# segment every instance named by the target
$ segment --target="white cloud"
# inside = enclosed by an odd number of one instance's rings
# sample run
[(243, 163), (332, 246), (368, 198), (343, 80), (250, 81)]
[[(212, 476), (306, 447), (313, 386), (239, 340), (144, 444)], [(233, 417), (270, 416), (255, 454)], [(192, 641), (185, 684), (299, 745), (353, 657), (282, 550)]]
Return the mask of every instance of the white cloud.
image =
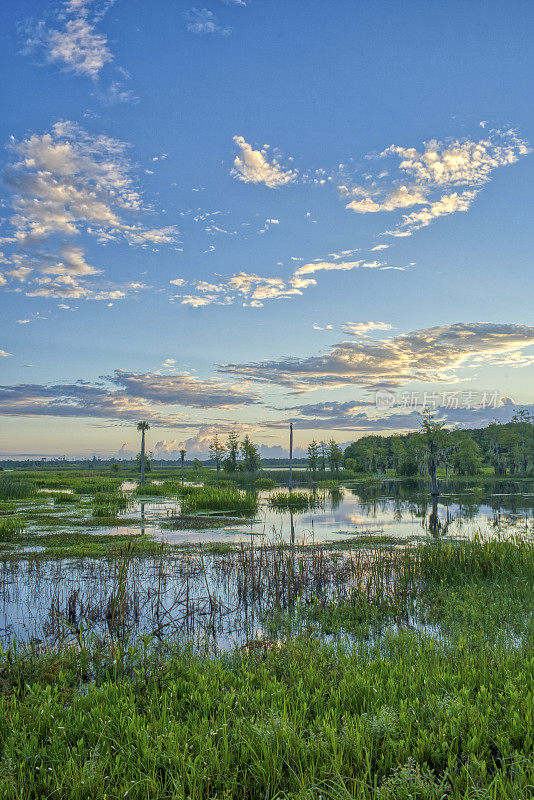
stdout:
[[(402, 220), (394, 229), (383, 233), (396, 237), (409, 237), (415, 231), (430, 224), (434, 219), (461, 211), (467, 211), (481, 189), (490, 179), (497, 168), (513, 164), (530, 151), (528, 145), (514, 130), (491, 130), (480, 140), (464, 139), (446, 143), (433, 140), (425, 144), (423, 150), (392, 145), (379, 154), (380, 159), (393, 158), (399, 161), (391, 170), (370, 170), (369, 174), (364, 175), (367, 185), (351, 185), (342, 184), (338, 188), (342, 196), (350, 199), (345, 208), (361, 214), (398, 211), (417, 205), (426, 207), (404, 215)], [(385, 245), (378, 245), (372, 250), (385, 249)], [(371, 164), (377, 156), (369, 157)], [(411, 180), (411, 184), (406, 183), (407, 178)]]
[(301, 359), (293, 358), (255, 363), (227, 364), (221, 367), (222, 372), (257, 381), (282, 385), (297, 391), (350, 385), (370, 388), (380, 386), (398, 386), (414, 381), (437, 382), (458, 380), (457, 371), (463, 368), (476, 366), (480, 363), (506, 364), (510, 366), (525, 366), (534, 363), (534, 356), (523, 355), (523, 350), (534, 345), (534, 327), (511, 324), (481, 323), (457, 323), (424, 329), (378, 341), (367, 340), (347, 341), (334, 345), (327, 354)]
[[(316, 278), (308, 276), (325, 271), (349, 271), (355, 269), (387, 269), (381, 262), (360, 260), (351, 262), (337, 261), (317, 261), (301, 265), (288, 278), (264, 276), (260, 276), (254, 273), (240, 272), (215, 284), (199, 281), (194, 284), (201, 295), (184, 295), (181, 300), (182, 304), (198, 307), (204, 307), (213, 304), (231, 304), (236, 302), (246, 300), (245, 304), (254, 307), (262, 307), (265, 300), (286, 299), (302, 295), (303, 290), (317, 284)], [(298, 261), (302, 259), (292, 259)]]
[(387, 323), (381, 322), (366, 321), (364, 322), (348, 322), (342, 325), (342, 329), (344, 332), (356, 336), (365, 336), (369, 331), (378, 330), (386, 331), (392, 329), (392, 325)]
[(234, 141), (241, 152), (234, 158), (234, 167), (230, 173), (239, 180), (248, 183), (263, 183), (267, 186), (273, 188), (285, 185), (295, 180), (298, 172), (290, 170), (283, 170), (276, 159), (267, 160), (267, 149), (255, 150), (240, 136), (234, 136)]
[[(19, 281), (28, 281), (31, 273), (81, 278), (95, 275), (101, 271), (87, 263), (83, 249), (79, 244), (74, 245), (68, 241), (82, 233), (103, 242), (125, 240), (129, 245), (157, 246), (174, 242), (177, 234), (175, 226), (147, 227), (138, 222), (139, 216), (145, 212), (140, 192), (132, 177), (133, 168), (127, 157), (127, 144), (105, 136), (91, 136), (73, 122), (59, 122), (54, 125), (50, 133), (32, 135), (20, 141), (12, 140), (9, 146), (11, 161), (4, 174), (5, 183), (12, 193), (11, 236), (7, 237), (8, 244), (16, 248), (8, 259), (14, 268), (6, 274)], [(93, 296), (95, 292), (78, 288), (71, 291), (65, 287), (49, 296)], [(32, 296), (47, 296), (44, 288)]]
[(398, 168), (411, 175), (420, 183), (439, 186), (464, 185), (480, 186), (488, 181), (492, 172), (498, 167), (515, 163), (523, 155), (529, 152), (527, 143), (518, 137), (514, 131), (493, 131), (491, 137), (477, 141), (465, 140), (458, 140), (448, 145), (434, 140), (427, 143), (422, 153), (415, 149), (392, 145), (382, 152), (381, 156), (396, 155), (402, 160)]
[(379, 251), (387, 249), (391, 246), (387, 244), (380, 244), (371, 248), (372, 251)]
[(401, 186), (388, 193), (384, 200), (377, 202), (360, 187), (356, 190), (352, 190), (352, 193), (364, 194), (362, 199), (350, 201), (345, 207), (357, 213), (374, 213), (382, 211), (392, 211), (401, 208), (405, 208), (414, 205), (426, 203), (427, 199), (426, 193), (421, 187), (415, 186)]
[(455, 192), (448, 195), (444, 195), (438, 200), (420, 211), (405, 215), (401, 226), (408, 226), (413, 230), (428, 226), (433, 220), (441, 216), (453, 214), (458, 211), (468, 211), (473, 202), (478, 194), (478, 190), (467, 190), (460, 193)]
[[(108, 45), (107, 37), (102, 33), (96, 31), (95, 26), (113, 2), (102, 3), (78, 2), (74, 1), (63, 4), (63, 12), (57, 14), (58, 22), (64, 23), (61, 28), (48, 27), (43, 20), (26, 25), (27, 38), (22, 52), (29, 53), (37, 50), (43, 53), (47, 63), (59, 63), (67, 71), (96, 80), (104, 66), (114, 60)], [(92, 10), (92, 19), (89, 18)]]
[(221, 26), (218, 22), (216, 15), (211, 11), (205, 8), (201, 9), (193, 8), (183, 13), (186, 21), (186, 28), (188, 32), (201, 35), (210, 34), (214, 34), (227, 35), (231, 33), (231, 28)]
[[(46, 384), (20, 384), (0, 386), (0, 416), (33, 416), (80, 417), (135, 421), (142, 417), (155, 425), (174, 427), (189, 427), (192, 421), (182, 413), (173, 409), (184, 407), (200, 409), (230, 408), (258, 403), (258, 395), (245, 387), (228, 384), (216, 378), (203, 380), (184, 374), (137, 373), (117, 369), (113, 374), (97, 382), (79, 381), (72, 383)], [(0, 356), (11, 355), (0, 350)]]
[(9, 353), (4, 350), (0, 349), (0, 358), (8, 357), (12, 357), (12, 354)]
[(299, 276), (308, 274), (312, 274), (321, 271), (349, 271), (355, 268), (379, 268), (382, 264), (376, 261), (370, 262), (365, 262), (363, 259), (358, 261), (348, 262), (326, 262), (322, 261), (305, 264), (298, 268), (295, 272), (295, 276)]

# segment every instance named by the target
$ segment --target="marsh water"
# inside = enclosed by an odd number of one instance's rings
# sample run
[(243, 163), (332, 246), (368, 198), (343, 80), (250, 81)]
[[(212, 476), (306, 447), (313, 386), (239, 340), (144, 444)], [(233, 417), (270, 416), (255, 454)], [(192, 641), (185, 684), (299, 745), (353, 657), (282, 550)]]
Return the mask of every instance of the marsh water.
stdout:
[[(257, 540), (277, 538), (287, 542), (334, 542), (358, 534), (373, 534), (405, 539), (436, 534), (431, 525), (432, 508), (427, 484), (418, 480), (384, 481), (345, 484), (337, 494), (322, 489), (315, 492), (297, 486), (297, 491), (309, 493), (314, 502), (313, 508), (302, 511), (272, 508), (268, 500), (275, 490), (258, 492), (258, 512), (253, 520), (237, 525), (232, 521), (223, 526), (219, 515), (216, 527), (210, 528), (208, 518), (202, 529), (179, 522), (180, 503), (178, 498), (156, 498), (137, 501), (125, 514), (132, 519), (132, 528), (121, 527), (115, 530), (129, 533), (142, 531), (160, 540), (175, 544), (213, 541), (248, 542), (252, 536)], [(523, 525), (534, 515), (534, 482), (499, 481), (481, 485), (449, 482), (443, 485), (437, 504), (437, 531), (441, 535), (467, 537), (482, 529), (499, 528), (510, 530)], [(173, 519), (177, 521), (177, 529), (172, 529)]]
[[(349, 590), (358, 537), (402, 542), (435, 536), (468, 538), (476, 533), (508, 535), (533, 531), (534, 483), (510, 481), (442, 485), (437, 508), (437, 529), (430, 526), (431, 505), (427, 485), (418, 481), (376, 481), (343, 485), (339, 493), (326, 490), (310, 492), (314, 507), (302, 512), (274, 509), (269, 502), (272, 491), (258, 492), (258, 511), (254, 519), (207, 515), (182, 519), (178, 497), (144, 499), (134, 494), (120, 526), (91, 527), (90, 532), (122, 535), (143, 533), (170, 545), (184, 544), (184, 548), (162, 550), (161, 557), (130, 555), (122, 561), (100, 558), (32, 559), (30, 552), (24, 558), (0, 560), (0, 642), (7, 647), (13, 640), (49, 642), (91, 631), (102, 637), (116, 634), (119, 629), (180, 638), (185, 641), (227, 649), (263, 633), (263, 611), (273, 606), (290, 607), (298, 594), (299, 602), (310, 602), (315, 597)], [(68, 531), (69, 505), (57, 508), (58, 530)], [(245, 546), (226, 550), (225, 546), (237, 543)], [(41, 502), (53, 504), (43, 493)], [(287, 545), (296, 544), (296, 550), (287, 550)]]

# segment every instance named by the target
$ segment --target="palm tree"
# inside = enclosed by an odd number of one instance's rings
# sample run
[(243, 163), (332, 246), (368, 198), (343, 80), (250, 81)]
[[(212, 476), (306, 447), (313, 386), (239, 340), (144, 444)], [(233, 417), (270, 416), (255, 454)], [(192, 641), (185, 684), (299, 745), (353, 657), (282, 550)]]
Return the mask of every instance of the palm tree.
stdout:
[(137, 430), (141, 432), (141, 485), (144, 484), (145, 468), (145, 433), (150, 427), (149, 423), (145, 421), (140, 421), (137, 425)]
[(181, 463), (181, 479), (182, 487), (184, 484), (184, 462), (186, 453), (186, 449), (180, 449)]

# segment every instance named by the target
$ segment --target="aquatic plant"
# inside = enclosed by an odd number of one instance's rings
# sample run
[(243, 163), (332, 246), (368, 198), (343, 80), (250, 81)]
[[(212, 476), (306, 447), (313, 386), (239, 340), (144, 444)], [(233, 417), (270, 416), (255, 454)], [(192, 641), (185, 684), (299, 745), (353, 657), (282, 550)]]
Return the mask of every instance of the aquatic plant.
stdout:
[(285, 509), (304, 510), (316, 508), (320, 506), (320, 501), (318, 497), (310, 493), (302, 492), (279, 492), (271, 495), (268, 499), (268, 503), (272, 508), (281, 509)]
[(188, 491), (183, 493), (181, 504), (181, 512), (185, 514), (195, 513), (201, 511), (224, 511), (254, 515), (257, 511), (258, 505), (256, 496), (249, 492), (244, 492), (231, 488), (199, 487), (188, 487)]
[(17, 499), (22, 499), (33, 496), (36, 491), (35, 485), (24, 477), (9, 475), (0, 475), (0, 500)]
[(95, 495), (92, 505), (92, 513), (93, 517), (98, 517), (102, 518), (111, 517), (115, 517), (120, 511), (124, 511), (129, 507), (130, 499), (127, 494), (120, 492), (111, 493), (101, 492)]
[(15, 517), (9, 517), (5, 518), (0, 518), (0, 541), (8, 541), (23, 534), (25, 528), (23, 520)]

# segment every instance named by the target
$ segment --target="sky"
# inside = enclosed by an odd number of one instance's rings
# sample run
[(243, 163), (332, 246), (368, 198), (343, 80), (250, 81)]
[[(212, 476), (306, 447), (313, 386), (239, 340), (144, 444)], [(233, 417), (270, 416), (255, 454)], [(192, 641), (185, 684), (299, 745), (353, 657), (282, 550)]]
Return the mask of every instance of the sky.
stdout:
[(449, 426), (473, 427), (510, 419), (519, 406), (534, 411), (533, 232), (533, 5), (530, 0), (447, 2), (252, 0), (144, 0), (19, 0), (0, 8), (2, 87), (0, 221), (0, 456), (133, 456), (138, 450), (137, 420), (149, 421), (148, 447), (155, 457), (174, 458), (183, 446), (191, 457), (205, 456), (216, 433), (223, 440), (233, 426), (259, 444), (264, 457), (287, 453), (289, 421), (294, 423), (297, 456), (314, 440), (333, 438), (344, 444), (367, 434), (417, 430), (423, 406), (431, 407)]

